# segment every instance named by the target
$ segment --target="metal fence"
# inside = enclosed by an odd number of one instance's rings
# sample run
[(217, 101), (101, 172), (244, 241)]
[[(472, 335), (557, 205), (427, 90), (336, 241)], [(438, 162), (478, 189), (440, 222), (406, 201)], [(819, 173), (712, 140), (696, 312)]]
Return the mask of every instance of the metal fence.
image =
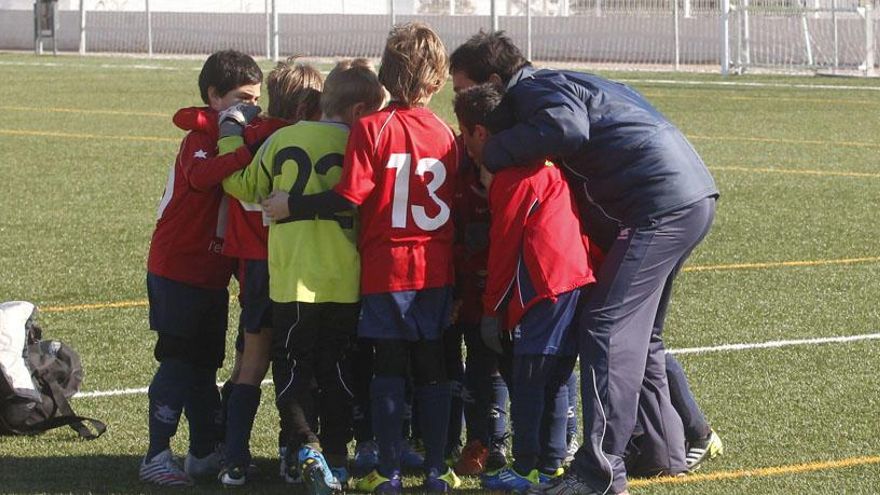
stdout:
[[(715, 67), (723, 72), (759, 67), (780, 70), (846, 70), (870, 75), (876, 71), (880, 18), (874, 0), (384, 0), (372, 1), (328, 0), (319, 4), (295, 0), (247, 0), (203, 2), (213, 10), (198, 12), (199, 1), (162, 3), (156, 0), (62, 0), (58, 14), (57, 48), (62, 51), (162, 54), (202, 54), (226, 47), (273, 58), (293, 54), (321, 57), (379, 56), (391, 24), (419, 19), (432, 25), (451, 49), (480, 29), (502, 28), (535, 60), (675, 68)], [(0, 0), (0, 49), (33, 49), (34, 45), (33, 10), (24, 8), (31, 0)], [(322, 9), (334, 13), (313, 13)]]

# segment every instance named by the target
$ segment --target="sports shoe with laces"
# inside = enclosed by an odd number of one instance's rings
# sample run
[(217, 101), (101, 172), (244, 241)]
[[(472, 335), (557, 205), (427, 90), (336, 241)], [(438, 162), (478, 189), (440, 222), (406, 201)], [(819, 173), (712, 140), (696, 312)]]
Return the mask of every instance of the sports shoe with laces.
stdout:
[[(533, 486), (526, 491), (526, 495), (603, 495), (602, 493), (595, 490), (589, 485), (573, 473), (569, 473), (563, 476), (555, 478), (546, 483), (543, 483)], [(629, 492), (625, 490), (617, 495), (629, 495)]]
[(688, 443), (686, 455), (686, 465), (689, 471), (693, 471), (699, 468), (704, 461), (723, 455), (724, 448), (721, 440), (714, 430), (711, 430), (710, 435), (704, 439)]
[(342, 486), (333, 474), (326, 460), (320, 451), (310, 446), (306, 445), (299, 450), (297, 458), (300, 465), (302, 475), (307, 491), (310, 495), (326, 495), (342, 492)]
[(402, 489), (402, 483), (400, 473), (395, 471), (388, 477), (381, 475), (378, 470), (374, 470), (357, 481), (355, 488), (359, 491), (371, 493), (375, 493), (394, 494), (401, 493)]
[(423, 486), (424, 490), (429, 493), (447, 493), (460, 487), (462, 483), (451, 468), (446, 468), (446, 471), (441, 474), (437, 469), (433, 468), (428, 471)]
[(203, 457), (199, 458), (195, 456), (191, 453), (187, 453), (184, 463), (184, 470), (192, 479), (214, 479), (218, 476), (224, 465), (223, 447), (218, 444), (215, 451)]
[(482, 474), (486, 469), (486, 465), (489, 455), (489, 451), (478, 438), (469, 442), (464, 448), (454, 468), (457, 475), (475, 475)]
[(154, 456), (149, 462), (144, 457), (139, 469), (139, 479), (144, 482), (148, 482), (161, 486), (191, 486), (194, 484), (192, 478), (176, 463), (169, 448)]
[(242, 486), (246, 484), (247, 480), (247, 469), (240, 466), (232, 466), (222, 470), (219, 476), (220, 483), (226, 486)]
[(569, 464), (574, 461), (575, 455), (577, 451), (578, 451), (580, 447), (579, 443), (576, 438), (572, 438), (567, 447), (567, 453), (566, 457), (564, 461), (565, 464)]
[(553, 480), (564, 476), (565, 472), (564, 468), (561, 467), (556, 469), (556, 471), (552, 473), (546, 473), (542, 471), (538, 472), (539, 483), (548, 483)]
[(279, 475), (287, 484), (297, 484), (302, 483), (302, 477), (300, 472), (299, 465), (289, 452), (288, 447), (279, 447)]
[(356, 476), (364, 476), (369, 473), (377, 467), (379, 463), (378, 445), (373, 441), (364, 441), (357, 444), (355, 451), (354, 460), (352, 466), (352, 470)]
[(493, 473), (481, 476), (481, 485), (484, 489), (492, 491), (500, 491), (518, 493), (523, 493), (533, 486), (541, 483), (538, 470), (534, 469), (530, 471), (527, 475), (523, 475), (516, 471), (512, 466), (508, 466)]

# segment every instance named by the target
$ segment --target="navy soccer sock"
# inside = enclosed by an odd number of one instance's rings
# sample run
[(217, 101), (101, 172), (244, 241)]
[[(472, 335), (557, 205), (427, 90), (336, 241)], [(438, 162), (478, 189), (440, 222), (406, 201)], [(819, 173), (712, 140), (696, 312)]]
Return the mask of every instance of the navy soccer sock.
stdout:
[(395, 471), (400, 471), (400, 444), (402, 440), (403, 417), (406, 404), (404, 396), (405, 384), (404, 378), (396, 376), (384, 376), (380, 375), (373, 378), (370, 388), (373, 427), (380, 452), (380, 473), (388, 477)]
[(415, 396), (419, 410), (419, 421), (426, 452), (425, 461), (425, 470), (436, 469), (441, 473), (445, 472), (446, 468), (444, 460), (447, 437), (447, 430), (449, 422), (451, 395), (449, 382), (437, 384), (426, 385), (415, 388)]
[(244, 384), (234, 384), (229, 397), (226, 413), (227, 417), (226, 426), (226, 433), (225, 458), (227, 466), (247, 467), (251, 460), (249, 448), (249, 442), (254, 421), (260, 402), (261, 390), (259, 386)]
[(576, 438), (578, 433), (578, 420), (576, 412), (577, 411), (579, 387), (577, 374), (572, 372), (566, 384), (568, 395), (568, 406), (566, 436), (566, 443), (570, 444), (572, 440)]
[(185, 412), (188, 420), (190, 432), (190, 453), (196, 457), (201, 458), (213, 452), (223, 436), (222, 425), (222, 413), (220, 395), (216, 382), (216, 369), (210, 368), (194, 367), (194, 381), (191, 393), (185, 403)]
[(146, 459), (150, 460), (156, 455), (169, 448), (170, 440), (176, 433), (186, 398), (192, 389), (193, 377), (193, 367), (187, 363), (173, 359), (166, 359), (160, 363), (148, 390), (149, 404), (149, 444)]

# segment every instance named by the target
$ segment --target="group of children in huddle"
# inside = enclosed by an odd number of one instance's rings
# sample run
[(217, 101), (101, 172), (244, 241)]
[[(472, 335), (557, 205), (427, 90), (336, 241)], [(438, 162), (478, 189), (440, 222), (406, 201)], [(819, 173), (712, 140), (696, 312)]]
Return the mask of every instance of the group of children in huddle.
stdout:
[[(260, 400), (260, 383), (271, 365), (280, 426), (281, 475), (318, 495), (342, 491), (353, 469), (359, 491), (395, 493), (402, 489), (401, 469), (415, 464), (424, 470), (424, 491), (447, 492), (462, 484), (456, 474), (481, 474), (486, 489), (518, 491), (560, 475), (570, 447), (577, 388), (573, 373), (577, 354), (576, 315), (602, 255), (582, 231), (570, 190), (559, 169), (550, 160), (493, 174), (478, 166), (488, 136), (512, 125), (514, 117), (503, 112), (500, 89), (489, 83), (458, 90), (454, 106), (462, 136), (458, 137), (427, 105), (448, 79), (449, 63), (443, 42), (427, 25), (413, 22), (391, 29), (377, 74), (365, 59), (342, 61), (324, 78), (315, 68), (292, 59), (281, 63), (267, 76), (268, 112), (260, 115), (261, 71), (251, 57), (234, 51), (216, 52), (207, 59), (198, 80), (205, 107), (180, 109), (173, 120), (186, 134), (168, 179), (150, 249), (147, 280), (151, 327), (159, 333), (154, 353), (159, 365), (149, 389), (149, 446), (140, 468), (140, 479), (160, 485), (189, 485), (199, 477), (216, 476), (227, 486), (244, 485), (252, 469), (248, 442)], [(215, 382), (224, 357), (229, 298), (227, 286), (233, 274), (239, 280), (241, 313), (234, 372), (219, 394)], [(189, 450), (181, 468), (169, 448), (183, 412), (189, 423)], [(509, 386), (513, 461), (509, 466), (504, 451)], [(462, 410), (467, 420), (467, 444), (459, 451)], [(349, 464), (348, 443), (357, 439), (355, 460)], [(412, 436), (418, 436), (424, 455), (413, 451)], [(462, 363), (461, 338), (467, 345), (466, 367)]]

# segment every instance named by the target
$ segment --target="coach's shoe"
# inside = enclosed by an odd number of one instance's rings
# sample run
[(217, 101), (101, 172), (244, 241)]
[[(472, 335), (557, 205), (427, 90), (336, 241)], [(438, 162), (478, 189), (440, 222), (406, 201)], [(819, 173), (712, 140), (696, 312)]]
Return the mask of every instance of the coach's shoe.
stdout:
[(301, 448), (298, 454), (298, 459), (303, 478), (307, 491), (311, 495), (327, 495), (335, 493), (341, 493), (342, 487), (340, 483), (333, 474), (322, 453), (318, 450), (310, 446), (306, 445)]
[(423, 487), (426, 492), (431, 493), (447, 493), (460, 487), (462, 483), (451, 468), (446, 468), (445, 472), (441, 474), (441, 472), (433, 468), (428, 471)]
[(478, 438), (469, 442), (462, 450), (461, 454), (454, 468), (457, 475), (477, 475), (486, 471), (486, 466), (489, 455), (489, 451)]
[(224, 464), (223, 450), (222, 446), (218, 445), (215, 451), (201, 458), (196, 457), (192, 453), (188, 453), (184, 462), (184, 470), (192, 479), (212, 479), (217, 477), (222, 469)]
[(493, 473), (481, 476), (481, 484), (484, 489), (492, 491), (500, 491), (518, 493), (523, 493), (533, 486), (538, 485), (541, 481), (538, 470), (534, 469), (525, 476), (516, 471), (512, 466), (508, 466)]
[(247, 479), (247, 469), (239, 466), (232, 466), (222, 470), (219, 476), (220, 483), (225, 486), (233, 487), (246, 485)]
[(710, 435), (704, 439), (688, 443), (686, 455), (686, 465), (689, 471), (693, 471), (699, 468), (704, 461), (717, 457), (723, 454), (724, 448), (721, 439), (712, 429)]
[(371, 493), (394, 494), (402, 493), (402, 481), (399, 472), (395, 471), (388, 477), (381, 475), (377, 470), (373, 470), (364, 477), (359, 479), (356, 484), (356, 490)]
[(364, 476), (378, 467), (379, 459), (378, 445), (373, 441), (364, 441), (357, 444), (355, 451), (354, 460), (352, 466), (352, 470), (356, 476)]
[[(595, 490), (573, 473), (569, 473), (563, 476), (553, 479), (547, 483), (538, 484), (533, 486), (526, 491), (526, 495), (603, 495), (602, 493)], [(629, 492), (625, 490), (616, 495), (629, 495)]]
[(152, 483), (161, 486), (191, 486), (194, 484), (192, 479), (177, 463), (173, 458), (170, 449), (166, 449), (152, 458), (148, 463), (145, 457), (139, 468), (139, 479), (144, 482)]

